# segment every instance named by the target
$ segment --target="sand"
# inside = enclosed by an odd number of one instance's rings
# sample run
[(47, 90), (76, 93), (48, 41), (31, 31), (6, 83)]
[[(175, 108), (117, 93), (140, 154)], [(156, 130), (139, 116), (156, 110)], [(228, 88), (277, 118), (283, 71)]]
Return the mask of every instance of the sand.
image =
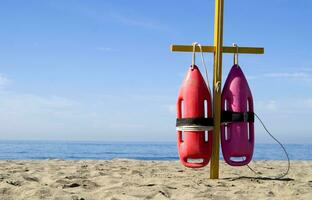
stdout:
[[(286, 178), (280, 180), (276, 180), (268, 178), (258, 178), (246, 167), (231, 167), (221, 162), (220, 164), (221, 173), (219, 180), (213, 180), (209, 179), (209, 166), (202, 169), (189, 169), (184, 167), (177, 161), (148, 161), (126, 160), (121, 160), (103, 161), (71, 161), (55, 160), (33, 161), (0, 161), (0, 200), (26, 200), (47, 199), (74, 200), (125, 199), (129, 200), (134, 199), (217, 199), (223, 200), (232, 199), (308, 199), (312, 199), (312, 161), (292, 161), (290, 173)], [(261, 176), (270, 176), (280, 174), (287, 165), (286, 161), (256, 161), (251, 164), (251, 166), (264, 172)]]

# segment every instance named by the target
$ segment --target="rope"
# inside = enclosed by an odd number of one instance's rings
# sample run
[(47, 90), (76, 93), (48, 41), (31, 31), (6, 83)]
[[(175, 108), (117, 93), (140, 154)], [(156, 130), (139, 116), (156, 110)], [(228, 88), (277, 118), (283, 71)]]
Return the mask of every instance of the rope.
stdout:
[[(285, 148), (283, 144), (276, 138), (272, 135), (263, 122), (260, 118), (255, 112), (254, 114), (260, 122), (265, 130), (273, 140), (275, 140), (280, 146), (283, 150), (287, 158), (288, 165), (287, 166), (287, 170), (282, 174), (276, 177), (272, 177), (272, 178), (277, 179), (281, 179), (286, 176), (289, 172), (290, 168), (290, 161), (288, 153)], [(258, 172), (252, 168), (248, 165), (246, 166), (253, 172), (258, 175), (259, 174), (263, 174), (259, 172)], [(260, 178), (269, 178), (267, 177), (257, 177)]]
[(198, 46), (200, 50), (201, 54), (201, 58), (202, 62), (203, 65), (205, 70), (206, 82), (209, 92), (210, 93), (211, 93), (210, 88), (208, 76), (208, 71), (204, 57), (203, 48), (202, 50), (202, 45), (196, 42), (195, 42), (191, 45), (193, 45), (193, 53), (192, 66), (196, 65), (195, 64), (195, 58), (196, 46)]
[(205, 71), (207, 85), (209, 92), (210, 93), (211, 93), (210, 88), (208, 76), (208, 71), (204, 57), (203, 50), (202, 51), (202, 46), (199, 44), (198, 43), (199, 49), (200, 47), (202, 61)]
[(235, 52), (236, 51), (234, 54), (233, 60), (234, 66), (235, 64), (238, 68), (238, 45), (235, 43), (234, 42), (232, 46), (236, 48)]
[(192, 44), (193, 48), (192, 63), (191, 67), (193, 70), (194, 65), (195, 67), (196, 53), (196, 45), (199, 45), (197, 44), (199, 43), (195, 42)]

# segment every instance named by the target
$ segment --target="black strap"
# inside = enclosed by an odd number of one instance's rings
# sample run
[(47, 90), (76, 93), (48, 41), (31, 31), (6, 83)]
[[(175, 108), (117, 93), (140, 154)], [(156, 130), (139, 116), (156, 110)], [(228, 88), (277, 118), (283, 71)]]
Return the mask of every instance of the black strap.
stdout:
[(254, 122), (254, 112), (238, 112), (226, 111), (222, 111), (221, 120), (222, 123), (240, 122)]
[(201, 117), (197, 118), (177, 118), (176, 123), (176, 127), (183, 126), (213, 126), (213, 118), (208, 118)]
[[(221, 118), (221, 123), (241, 122), (254, 122), (254, 112), (238, 112), (226, 111), (222, 111)], [(185, 126), (212, 126), (214, 125), (214, 121), (213, 118), (209, 118), (200, 117), (196, 118), (177, 118), (176, 121), (176, 127)]]

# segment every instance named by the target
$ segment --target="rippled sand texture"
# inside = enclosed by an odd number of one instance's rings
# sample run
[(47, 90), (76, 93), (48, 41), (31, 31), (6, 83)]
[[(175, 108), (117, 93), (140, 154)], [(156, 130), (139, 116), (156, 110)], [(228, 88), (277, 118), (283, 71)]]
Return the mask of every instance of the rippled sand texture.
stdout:
[[(202, 169), (188, 169), (184, 167), (177, 161), (147, 161), (125, 160), (101, 161), (76, 161), (46, 160), (44, 161), (0, 161), (0, 200), (22, 200), (27, 199), (31, 200), (42, 199), (78, 200), (123, 199), (129, 200), (134, 199), (217, 199), (223, 200), (230, 199), (312, 199), (312, 161), (293, 161), (289, 175), (285, 178), (281, 180), (276, 180), (268, 178), (258, 178), (246, 167), (231, 167), (223, 163), (220, 164), (221, 175), (219, 180), (209, 180), (209, 166)], [(252, 167), (262, 172), (261, 176), (271, 176), (280, 174), (285, 168), (287, 164), (285, 161), (258, 161), (251, 164)]]

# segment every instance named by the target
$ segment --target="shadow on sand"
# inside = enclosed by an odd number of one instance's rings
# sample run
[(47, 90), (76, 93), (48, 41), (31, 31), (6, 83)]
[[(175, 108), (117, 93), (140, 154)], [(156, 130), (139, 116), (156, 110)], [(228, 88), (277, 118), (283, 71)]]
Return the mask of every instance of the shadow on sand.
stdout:
[(282, 178), (266, 177), (255, 177), (243, 176), (239, 176), (241, 177), (231, 178), (223, 178), (224, 180), (228, 180), (232, 181), (245, 179), (258, 180), (263, 180), (278, 181), (294, 181), (294, 179), (290, 178)]

